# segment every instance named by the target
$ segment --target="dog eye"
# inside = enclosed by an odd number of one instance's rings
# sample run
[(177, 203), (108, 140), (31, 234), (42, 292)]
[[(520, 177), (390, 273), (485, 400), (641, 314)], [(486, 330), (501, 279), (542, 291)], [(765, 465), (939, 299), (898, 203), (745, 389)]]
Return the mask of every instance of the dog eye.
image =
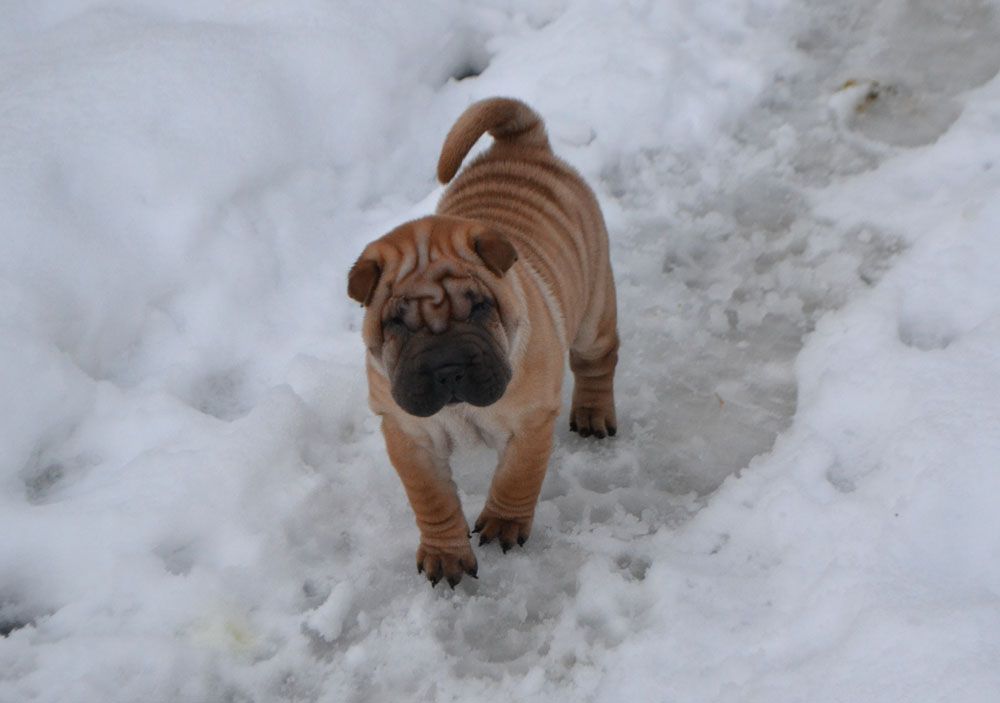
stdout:
[(492, 308), (492, 301), (487, 299), (483, 299), (473, 304), (470, 312), (469, 319), (474, 320), (481, 320), (489, 314)]
[(386, 320), (383, 324), (383, 330), (391, 332), (399, 332), (406, 331), (407, 328), (401, 315), (397, 315)]

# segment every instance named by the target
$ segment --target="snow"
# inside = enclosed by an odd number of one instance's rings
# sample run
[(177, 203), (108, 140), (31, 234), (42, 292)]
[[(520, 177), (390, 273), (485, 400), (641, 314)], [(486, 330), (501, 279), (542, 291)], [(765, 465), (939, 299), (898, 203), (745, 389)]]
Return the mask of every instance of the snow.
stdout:
[[(50, 0), (8, 3), (0, 33), (0, 534), (0, 702), (509, 700), (582, 701), (998, 701), (1000, 689), (1000, 281), (993, 264), (1000, 258), (1000, 6), (987, 0), (796, 3), (780, 0), (563, 1), (267, 3)], [(575, 437), (561, 420), (530, 543), (512, 552), (478, 548), (480, 580), (433, 591), (412, 569), (417, 530), (366, 403), (359, 310), (346, 296), (346, 272), (365, 243), (402, 220), (431, 211), (440, 192), (433, 179), (438, 148), (453, 120), (470, 101), (499, 93), (522, 97), (546, 116), (555, 147), (595, 186), (610, 225), (620, 304), (619, 437), (605, 445)], [(474, 518), (485, 496), (493, 458), (469, 451), (454, 464), (464, 508)]]

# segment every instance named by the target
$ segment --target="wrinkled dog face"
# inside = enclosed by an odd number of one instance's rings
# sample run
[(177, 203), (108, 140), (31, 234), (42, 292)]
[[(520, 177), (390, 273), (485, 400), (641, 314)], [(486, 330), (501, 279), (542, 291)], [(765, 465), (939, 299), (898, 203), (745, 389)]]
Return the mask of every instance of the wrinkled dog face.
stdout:
[[(386, 308), (383, 325), (383, 362), (390, 379), (393, 398), (408, 413), (422, 417), (433, 415), (446, 405), (463, 402), (482, 407), (496, 402), (502, 396), (511, 377), (511, 370), (501, 338), (497, 333), (498, 322), (494, 301), (482, 292), (476, 291), (473, 279), (452, 279), (446, 282), (465, 289), (455, 301), (449, 295), (443, 304), (435, 305), (433, 299), (415, 299), (404, 296), (393, 298)], [(435, 323), (428, 324), (424, 311), (432, 313)]]
[(447, 405), (465, 402), (483, 408), (501, 399), (513, 374), (509, 360), (511, 335), (502, 315), (505, 293), (502, 276), (517, 258), (512, 246), (499, 235), (483, 231), (471, 221), (434, 217), (406, 224), (370, 245), (352, 270), (348, 286), (351, 296), (367, 304), (364, 336), (373, 357), (380, 363), (390, 382), (393, 400), (409, 414), (429, 418)]

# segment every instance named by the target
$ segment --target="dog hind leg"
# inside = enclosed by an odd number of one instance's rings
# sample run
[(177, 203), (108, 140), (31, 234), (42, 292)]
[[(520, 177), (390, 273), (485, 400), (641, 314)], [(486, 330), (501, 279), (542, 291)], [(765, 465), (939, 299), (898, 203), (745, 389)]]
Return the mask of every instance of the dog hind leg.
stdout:
[(574, 376), (574, 386), (570, 419), (570, 429), (584, 437), (593, 436), (599, 439), (617, 434), (614, 397), (614, 374), (618, 359), (619, 339), (617, 331), (616, 297), (610, 269), (606, 277), (608, 288), (602, 291), (598, 291), (570, 349), (570, 366)]

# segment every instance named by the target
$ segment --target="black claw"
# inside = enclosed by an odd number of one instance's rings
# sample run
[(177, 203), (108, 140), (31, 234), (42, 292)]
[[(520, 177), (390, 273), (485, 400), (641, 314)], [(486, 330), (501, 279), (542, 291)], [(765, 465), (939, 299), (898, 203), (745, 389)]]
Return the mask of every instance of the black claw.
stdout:
[(501, 542), (501, 546), (503, 553), (507, 553), (512, 547), (512, 544), (507, 542)]
[(423, 563), (421, 562), (417, 564), (417, 573), (419, 574), (423, 573), (424, 570)]
[(578, 431), (581, 437), (586, 437), (590, 436), (592, 432), (591, 432), (590, 428), (582, 428)]
[(478, 564), (476, 564), (471, 567), (466, 569), (465, 572), (468, 575), (473, 578), (478, 579)]
[(450, 576), (446, 579), (451, 589), (454, 590), (455, 586), (461, 581), (461, 575), (457, 576)]
[(523, 536), (519, 536), (517, 540), (518, 545), (522, 547), (524, 547), (523, 546), (527, 540), (527, 538)]
[(602, 439), (606, 437), (606, 436), (605, 432), (601, 431), (595, 431), (594, 434), (595, 438), (600, 439)]
[(436, 587), (436, 586), (440, 580), (440, 576), (436, 576), (430, 579), (430, 580), (432, 587)]
[(571, 431), (573, 432), (577, 432), (578, 428), (576, 423), (575, 421), (571, 421), (569, 426)]
[(479, 546), (482, 546), (490, 542), (490, 540), (485, 533), (484, 533), (480, 535), (479, 542)]
[(617, 428), (615, 427), (608, 427), (608, 435), (613, 437), (614, 436), (615, 436), (617, 432)]
[[(474, 533), (478, 533), (482, 530), (483, 526), (481, 523), (476, 523), (473, 530), (471, 531)], [(471, 539), (471, 534), (469, 536)]]

